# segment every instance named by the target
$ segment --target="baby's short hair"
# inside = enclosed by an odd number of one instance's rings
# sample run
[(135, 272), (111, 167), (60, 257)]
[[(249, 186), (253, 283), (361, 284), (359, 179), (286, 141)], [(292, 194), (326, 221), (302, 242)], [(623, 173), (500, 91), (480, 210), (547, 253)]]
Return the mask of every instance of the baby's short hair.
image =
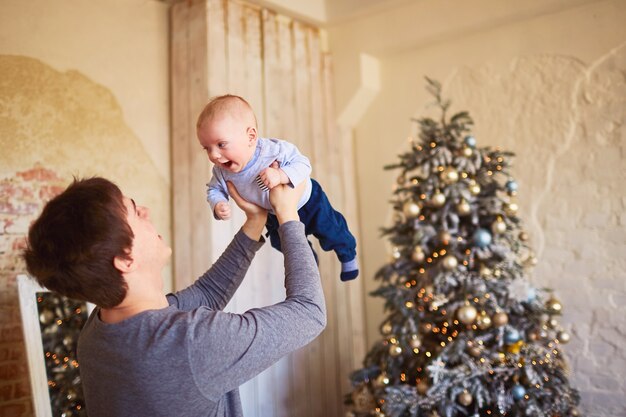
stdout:
[(210, 120), (219, 115), (226, 113), (242, 121), (252, 123), (255, 128), (257, 127), (257, 121), (253, 110), (249, 103), (243, 98), (236, 95), (228, 94), (224, 95), (213, 97), (205, 106), (199, 116), (196, 124), (196, 128), (199, 129), (206, 120)]

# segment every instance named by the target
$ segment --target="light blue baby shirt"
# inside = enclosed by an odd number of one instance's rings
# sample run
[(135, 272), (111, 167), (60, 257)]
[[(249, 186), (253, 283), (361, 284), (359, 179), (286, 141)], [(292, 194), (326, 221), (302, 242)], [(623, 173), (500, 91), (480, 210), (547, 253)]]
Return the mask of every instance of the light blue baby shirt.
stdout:
[(303, 181), (307, 181), (305, 190), (298, 204), (298, 210), (309, 200), (312, 188), (310, 176), (312, 169), (309, 159), (300, 153), (296, 146), (284, 140), (265, 138), (258, 138), (254, 155), (251, 161), (238, 173), (234, 173), (215, 165), (213, 169), (211, 181), (207, 184), (207, 199), (213, 213), (216, 204), (223, 201), (227, 203), (229, 196), (226, 181), (232, 181), (241, 196), (248, 201), (256, 204), (272, 212), (268, 191), (264, 191), (256, 184), (256, 178), (260, 172), (271, 165), (274, 161), (278, 161), (280, 167), (290, 180), (290, 185), (294, 187)]

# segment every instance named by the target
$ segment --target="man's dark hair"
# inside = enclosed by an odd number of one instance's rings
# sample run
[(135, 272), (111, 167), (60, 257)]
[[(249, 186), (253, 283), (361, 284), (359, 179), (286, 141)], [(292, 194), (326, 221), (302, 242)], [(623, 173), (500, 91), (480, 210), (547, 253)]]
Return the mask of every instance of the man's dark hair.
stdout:
[(127, 212), (120, 189), (112, 182), (103, 178), (95, 177), (87, 179), (77, 179), (65, 190), (47, 203), (38, 219), (30, 226), (27, 245), (23, 255), (29, 273), (43, 286), (62, 295), (75, 299), (88, 301), (105, 308), (111, 308), (121, 303), (126, 296), (127, 285), (120, 271), (114, 267), (114, 257), (128, 259), (134, 235), (126, 219)]

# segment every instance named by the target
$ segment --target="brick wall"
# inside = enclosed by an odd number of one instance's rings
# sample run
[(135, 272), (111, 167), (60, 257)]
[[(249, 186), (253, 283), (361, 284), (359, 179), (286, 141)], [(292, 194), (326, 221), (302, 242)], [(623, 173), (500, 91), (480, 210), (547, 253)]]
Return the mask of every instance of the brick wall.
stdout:
[(34, 415), (31, 398), (29, 375), (22, 330), (17, 291), (16, 276), (25, 272), (25, 266), (20, 254), (24, 246), (29, 224), (33, 221), (47, 201), (64, 189), (66, 185), (54, 172), (36, 164), (34, 168), (0, 179), (0, 417), (22, 417)]

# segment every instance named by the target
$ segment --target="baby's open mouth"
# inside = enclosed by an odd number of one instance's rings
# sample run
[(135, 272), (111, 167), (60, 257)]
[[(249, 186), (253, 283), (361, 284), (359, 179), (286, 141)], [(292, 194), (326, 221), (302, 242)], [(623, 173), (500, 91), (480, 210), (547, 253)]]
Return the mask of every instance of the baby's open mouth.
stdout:
[(232, 161), (228, 161), (222, 164), (225, 168), (231, 168), (231, 167), (233, 163)]

